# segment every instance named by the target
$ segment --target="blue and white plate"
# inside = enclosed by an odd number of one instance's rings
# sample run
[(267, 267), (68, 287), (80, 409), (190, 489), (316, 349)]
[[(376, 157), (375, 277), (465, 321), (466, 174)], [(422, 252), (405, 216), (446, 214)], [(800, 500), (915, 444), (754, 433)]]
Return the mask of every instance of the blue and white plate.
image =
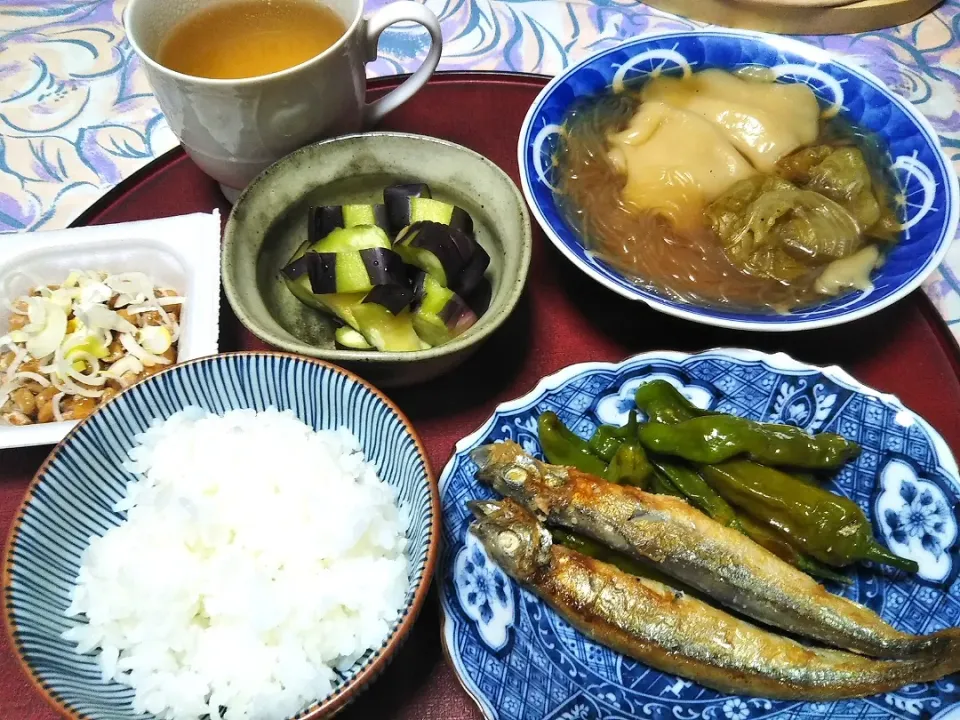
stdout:
[(405, 416), (377, 390), (351, 374), (325, 362), (275, 353), (238, 353), (204, 358), (174, 366), (124, 391), (72, 431), (44, 463), (31, 484), (12, 530), (3, 572), (6, 624), (16, 651), (35, 684), (64, 715), (75, 720), (149, 720), (150, 716), (133, 713), (131, 688), (112, 682), (105, 684), (94, 656), (75, 654), (75, 644), (62, 639), (61, 634), (80, 621), (66, 616), (81, 557), (92, 535), (101, 535), (124, 518), (112, 509), (134, 477), (122, 467), (137, 434), (144, 432), (151, 423), (192, 405), (219, 414), (238, 409), (287, 409), (313, 429), (347, 428), (357, 437), (368, 460), (376, 465), (380, 478), (395, 488), (411, 519), (407, 534), (410, 574), (405, 608), (380, 647), (368, 652), (340, 676), (334, 691), (297, 715), (298, 720), (311, 720), (332, 715), (349, 702), (382, 671), (406, 637), (426, 597), (438, 552), (439, 502), (422, 444)]
[[(813, 46), (793, 40), (754, 32), (727, 30), (701, 30), (644, 37), (629, 41), (590, 57), (553, 79), (536, 98), (526, 117), (519, 136), (518, 157), (524, 194), (537, 220), (556, 247), (583, 272), (615, 292), (672, 315), (707, 324), (751, 330), (786, 331), (828, 326), (861, 318), (894, 303), (914, 289), (940, 264), (957, 230), (960, 199), (956, 174), (943, 152), (933, 127), (908, 101), (896, 95), (869, 72)], [(892, 169), (901, 187), (903, 228), (900, 241), (873, 277), (873, 290), (854, 292), (815, 306), (785, 314), (727, 311), (680, 302), (637, 286), (586, 250), (578, 233), (562, 218), (553, 191), (557, 171), (553, 162), (564, 117), (574, 101), (640, 82), (655, 73), (675, 74), (712, 68), (734, 70), (746, 66), (771, 67), (780, 82), (805, 82), (816, 93), (825, 112), (837, 112), (853, 124), (877, 134), (890, 149)]]
[(960, 686), (949, 678), (862, 700), (821, 703), (789, 702), (723, 695), (672, 675), (661, 673), (586, 639), (529, 592), (521, 589), (487, 558), (481, 545), (467, 531), (471, 518), (465, 502), (495, 495), (473, 478), (476, 468), (467, 453), (484, 443), (512, 439), (540, 458), (536, 421), (539, 414), (550, 409), (579, 434), (586, 437), (601, 423), (623, 424), (631, 408), (636, 387), (657, 377), (675, 384), (695, 405), (751, 418), (793, 424), (809, 431), (836, 431), (862, 444), (861, 456), (839, 473), (831, 488), (859, 502), (883, 540), (895, 553), (916, 560), (921, 568), (917, 577), (860, 565), (851, 575), (853, 585), (829, 589), (866, 605), (904, 632), (925, 633), (960, 624), (960, 596), (957, 513), (960, 488), (957, 465), (943, 439), (924, 421), (891, 396), (866, 388), (838, 367), (814, 368), (784, 356), (745, 350), (716, 350), (696, 355), (667, 352), (645, 353), (619, 364), (589, 363), (571, 366), (541, 381), (529, 394), (499, 406), (482, 428), (460, 441), (440, 480), (444, 540), (438, 578), (443, 614), (443, 640), (461, 681), (490, 720), (668, 720), (723, 720), (845, 718), (960, 718)]

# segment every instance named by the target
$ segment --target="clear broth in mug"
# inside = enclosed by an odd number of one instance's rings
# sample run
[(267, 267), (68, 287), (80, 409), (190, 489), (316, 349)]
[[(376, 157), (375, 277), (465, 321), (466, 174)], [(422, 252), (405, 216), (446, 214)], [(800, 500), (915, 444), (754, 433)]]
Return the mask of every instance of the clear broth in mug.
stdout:
[(193, 12), (174, 27), (160, 45), (156, 60), (169, 69), (189, 75), (217, 79), (233, 79), (260, 76), (280, 71), (302, 63), (330, 48), (347, 31), (344, 22), (334, 11), (312, 0), (232, 0)]

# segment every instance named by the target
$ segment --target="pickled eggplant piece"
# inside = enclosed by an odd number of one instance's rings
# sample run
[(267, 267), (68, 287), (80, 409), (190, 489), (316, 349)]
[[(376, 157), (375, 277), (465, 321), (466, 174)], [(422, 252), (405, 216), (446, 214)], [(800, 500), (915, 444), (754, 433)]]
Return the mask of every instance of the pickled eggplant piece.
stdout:
[(393, 232), (397, 232), (414, 223), (422, 221), (428, 221), (443, 224), (470, 235), (473, 233), (473, 221), (470, 215), (463, 209), (456, 206), (426, 197), (393, 196), (387, 203), (388, 214)]
[(311, 251), (320, 253), (325, 252), (334, 252), (355, 251), (373, 248), (382, 248), (389, 249), (393, 246), (390, 238), (383, 229), (374, 225), (360, 225), (334, 229), (325, 237), (310, 246)]
[(321, 240), (337, 228), (346, 228), (363, 225), (377, 226), (386, 231), (390, 231), (390, 226), (387, 209), (384, 205), (362, 204), (349, 204), (337, 206), (321, 206), (311, 207), (308, 214), (308, 239), (311, 245)]
[(325, 310), (328, 309), (316, 299), (312, 291), (308, 272), (309, 262), (303, 259), (310, 246), (311, 242), (307, 241), (300, 246), (287, 265), (282, 269), (280, 276), (286, 286), (296, 298), (305, 304), (315, 309)]
[(356, 327), (356, 322), (351, 311), (352, 307), (363, 300), (365, 293), (315, 294), (310, 290), (309, 275), (304, 275), (296, 280), (291, 280), (285, 276), (282, 276), (287, 287), (295, 297), (309, 307), (331, 314), (338, 320), (352, 327)]
[(390, 225), (395, 233), (407, 225), (406, 219), (409, 213), (408, 200), (412, 198), (424, 198), (431, 199), (432, 195), (428, 186), (423, 183), (406, 183), (390, 186), (384, 189), (383, 194), (384, 203)]
[(313, 306), (330, 314), (338, 321), (357, 330), (357, 323), (352, 309), (362, 301), (365, 293), (334, 293), (332, 294), (317, 294), (311, 295), (314, 302)]
[(358, 325), (358, 329), (368, 343), (380, 351), (414, 351), (423, 349), (424, 345), (413, 328), (412, 313), (406, 309), (395, 315), (383, 306), (375, 303), (361, 303), (352, 309)]
[(460, 296), (442, 285), (428, 274), (424, 274), (418, 280), (415, 292), (419, 299), (418, 304), (413, 314), (413, 327), (420, 338), (432, 347), (446, 343), (464, 332), (477, 322), (477, 316)]
[(489, 282), (485, 276), (491, 258), (473, 236), (473, 220), (465, 210), (452, 204), (435, 200), (428, 184), (412, 182), (402, 183), (383, 188), (383, 204), (351, 204), (311, 207), (308, 216), (308, 238), (281, 271), (281, 279), (299, 301), (330, 316), (334, 324), (337, 347), (359, 350), (414, 351), (445, 343), (476, 323), (479, 313), (475, 301), (485, 286), (488, 290), (483, 308), (489, 303)]
[(344, 326), (336, 329), (334, 336), (337, 345), (341, 346), (348, 349), (361, 350), (368, 350), (372, 348), (361, 333), (352, 327)]
[(490, 255), (476, 242), (476, 246), (472, 256), (456, 280), (450, 286), (460, 297), (467, 297), (479, 286), (484, 279), (484, 275), (490, 263)]
[(475, 240), (466, 234), (446, 225), (431, 221), (420, 221), (406, 228), (398, 237), (394, 247), (407, 263), (415, 266), (432, 276), (445, 287), (453, 285), (478, 252), (486, 254)]
[(315, 294), (366, 292), (379, 285), (405, 283), (407, 275), (403, 261), (398, 254), (389, 249), (377, 247), (353, 251), (319, 253), (310, 251), (284, 268), (281, 272), (289, 279), (296, 280), (302, 277), (304, 265), (309, 276), (311, 290)]
[(468, 295), (464, 299), (473, 312), (479, 317), (483, 315), (489, 308), (493, 294), (493, 289), (489, 279), (484, 276), (480, 281), (479, 285)]
[(414, 298), (414, 290), (405, 285), (391, 284), (374, 287), (363, 299), (362, 303), (373, 303), (382, 306), (394, 314), (398, 314), (409, 306)]

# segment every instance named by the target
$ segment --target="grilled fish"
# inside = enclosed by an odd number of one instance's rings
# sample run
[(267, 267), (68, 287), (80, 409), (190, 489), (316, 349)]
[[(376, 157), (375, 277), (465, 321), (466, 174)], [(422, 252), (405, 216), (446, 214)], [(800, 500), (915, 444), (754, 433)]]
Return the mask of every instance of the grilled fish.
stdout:
[(721, 525), (679, 499), (606, 482), (571, 468), (543, 464), (526, 454), (518, 444), (506, 442), (476, 448), (470, 455), (479, 468), (477, 476), (500, 493), (515, 500), (552, 526), (567, 528), (596, 539), (611, 548), (652, 564), (660, 571), (700, 591), (724, 605), (762, 623), (827, 644), (874, 657), (896, 659), (925, 655), (940, 657), (960, 655), (960, 629), (953, 628), (925, 636), (910, 635), (894, 629), (868, 608), (827, 591), (818, 583), (735, 530)]
[(880, 660), (840, 650), (811, 648), (764, 630), (654, 580), (637, 577), (552, 542), (551, 535), (530, 512), (511, 500), (495, 501), (474, 501), (468, 504), (477, 519), (469, 528), (505, 572), (543, 599), (568, 622), (595, 641), (660, 670), (685, 677), (717, 691), (778, 699), (813, 701), (863, 697), (896, 689), (908, 684), (938, 679), (959, 669), (960, 657), (953, 655), (940, 660), (928, 654), (905, 660)]

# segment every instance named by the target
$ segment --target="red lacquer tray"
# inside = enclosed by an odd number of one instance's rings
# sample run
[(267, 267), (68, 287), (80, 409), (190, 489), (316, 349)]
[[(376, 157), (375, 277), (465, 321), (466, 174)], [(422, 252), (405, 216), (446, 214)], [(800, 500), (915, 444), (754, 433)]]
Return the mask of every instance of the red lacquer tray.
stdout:
[[(895, 306), (868, 319), (837, 328), (798, 334), (753, 334), (710, 328), (667, 317), (607, 291), (572, 267), (535, 228), (533, 260), (527, 290), (514, 315), (471, 360), (453, 372), (424, 386), (389, 391), (389, 395), (408, 414), (424, 441), (437, 475), (449, 458), (455, 441), (479, 427), (498, 403), (526, 393), (542, 377), (572, 363), (594, 360), (614, 361), (651, 349), (697, 351), (719, 346), (751, 347), (771, 352), (782, 351), (808, 363), (840, 365), (869, 386), (897, 395), (941, 432), (955, 452), (960, 451), (960, 423), (955, 422), (960, 401), (960, 355), (950, 333), (925, 296), (919, 290)], [(462, 144), (488, 156), (519, 183), (515, 144), (524, 115), (546, 79), (532, 76), (477, 73), (437, 74), (417, 96), (385, 120), (382, 128), (432, 135)], [(407, 643), (381, 678), (340, 716), (349, 719), (473, 720), (482, 717), (444, 661), (439, 635), (438, 604), (434, 593)], [(101, 224), (159, 217), (220, 208), (225, 218), (229, 210), (215, 183), (203, 175), (179, 149), (165, 155), (121, 184), (82, 216), (75, 224)], [(0, 635), (0, 719), (49, 720), (57, 716), (22, 674), (7, 640)], [(5, 537), (26, 486), (49, 449), (0, 451), (0, 536)], [(243, 329), (223, 301), (220, 346), (223, 351), (267, 347)], [(380, 95), (397, 84), (397, 78), (371, 82), (371, 94)]]

